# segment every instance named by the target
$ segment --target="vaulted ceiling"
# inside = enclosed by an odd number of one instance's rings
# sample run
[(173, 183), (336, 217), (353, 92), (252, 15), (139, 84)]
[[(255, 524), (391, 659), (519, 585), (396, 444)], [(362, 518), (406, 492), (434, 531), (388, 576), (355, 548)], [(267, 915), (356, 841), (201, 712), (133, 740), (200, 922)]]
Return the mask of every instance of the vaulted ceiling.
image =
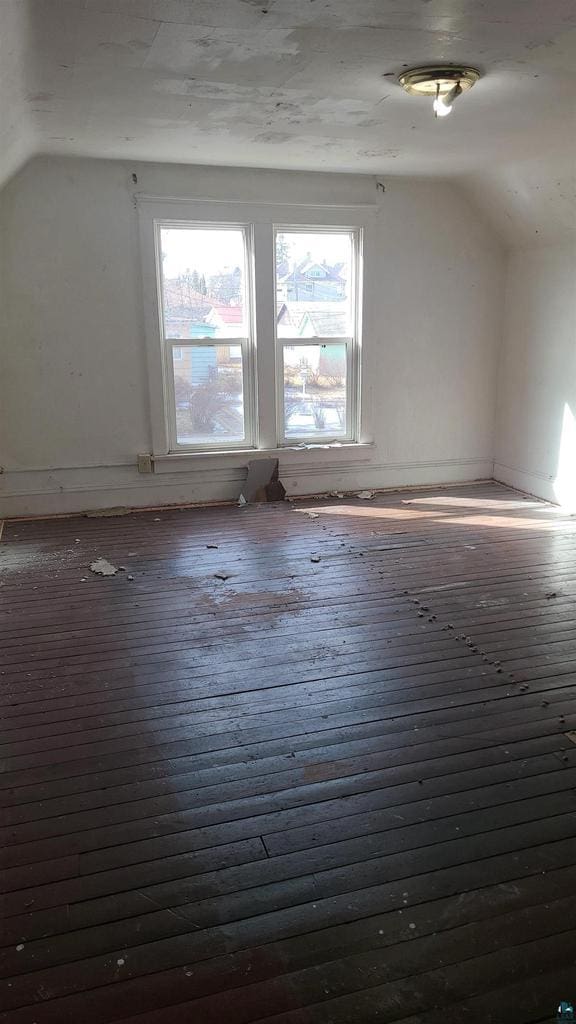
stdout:
[[(567, 221), (565, 204), (574, 199), (569, 179), (574, 160), (576, 73), (576, 6), (573, 0), (2, 0), (0, 7), (0, 177), (7, 177), (28, 155), (38, 152), (146, 160), (361, 172), (394, 175), (457, 175), (471, 178), (496, 217), (503, 189), (517, 198), (510, 216), (524, 216), (522, 189), (528, 188), (533, 198), (546, 180), (549, 194), (543, 206), (561, 226)], [(406, 66), (437, 61), (462, 62), (479, 67), (484, 76), (471, 92), (459, 100), (451, 116), (438, 122), (432, 117), (429, 102), (406, 95), (397, 84), (397, 76)]]

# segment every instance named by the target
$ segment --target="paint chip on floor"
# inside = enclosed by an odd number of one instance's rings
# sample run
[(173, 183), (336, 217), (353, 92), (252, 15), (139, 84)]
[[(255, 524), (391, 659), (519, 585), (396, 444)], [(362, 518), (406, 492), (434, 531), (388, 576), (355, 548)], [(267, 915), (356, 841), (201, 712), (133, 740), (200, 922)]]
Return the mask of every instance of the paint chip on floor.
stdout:
[(106, 576), (111, 576), (117, 573), (118, 569), (107, 560), (103, 558), (99, 558), (90, 564), (90, 570), (97, 575)]

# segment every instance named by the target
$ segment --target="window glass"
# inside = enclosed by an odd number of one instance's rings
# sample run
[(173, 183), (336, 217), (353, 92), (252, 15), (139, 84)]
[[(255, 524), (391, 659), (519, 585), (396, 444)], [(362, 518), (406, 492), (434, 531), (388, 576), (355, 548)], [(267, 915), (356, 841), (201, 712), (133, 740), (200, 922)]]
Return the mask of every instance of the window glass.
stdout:
[(160, 233), (160, 246), (163, 316), (165, 337), (169, 339), (240, 338), (247, 336), (245, 290), (245, 253), (243, 232), (240, 228), (210, 229), (191, 227), (164, 227)]
[(341, 343), (332, 344), (283, 346), (284, 377), (283, 384), (284, 410), (284, 434), (286, 438), (336, 438), (347, 434), (346, 412), (346, 345)]
[(241, 346), (220, 344), (187, 346), (175, 350), (182, 352), (179, 360), (173, 354), (173, 366), (176, 432), (176, 438), (179, 445), (215, 445), (225, 447), (226, 443), (241, 442), (245, 436), (244, 414), (242, 353)]
[(353, 283), (352, 236), (350, 232), (307, 232), (285, 230), (276, 232), (276, 302), (277, 334), (279, 338), (346, 337), (352, 333), (353, 307)]

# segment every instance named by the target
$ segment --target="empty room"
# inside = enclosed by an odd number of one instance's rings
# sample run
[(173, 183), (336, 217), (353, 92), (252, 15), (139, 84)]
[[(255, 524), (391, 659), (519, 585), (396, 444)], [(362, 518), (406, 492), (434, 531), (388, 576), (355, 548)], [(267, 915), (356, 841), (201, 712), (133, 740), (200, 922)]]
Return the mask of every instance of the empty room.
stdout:
[(547, 1024), (576, 1020), (576, 6), (573, 0), (0, 0), (0, 1024)]

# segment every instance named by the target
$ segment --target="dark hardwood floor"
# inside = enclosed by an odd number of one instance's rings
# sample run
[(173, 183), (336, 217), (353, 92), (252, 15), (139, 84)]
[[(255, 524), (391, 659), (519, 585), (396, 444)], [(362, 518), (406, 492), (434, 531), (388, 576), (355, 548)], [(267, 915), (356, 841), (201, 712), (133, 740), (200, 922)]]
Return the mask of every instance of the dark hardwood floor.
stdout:
[[(149, 512), (117, 518), (71, 518), (6, 524), (0, 550), (2, 902), (0, 1024), (248, 1024), (383, 1024), (521, 1024), (554, 1020), (559, 999), (576, 999), (576, 747), (568, 735), (576, 726), (576, 519), (496, 484), (281, 505)], [(112, 577), (95, 576), (88, 567), (99, 555), (125, 569)]]

